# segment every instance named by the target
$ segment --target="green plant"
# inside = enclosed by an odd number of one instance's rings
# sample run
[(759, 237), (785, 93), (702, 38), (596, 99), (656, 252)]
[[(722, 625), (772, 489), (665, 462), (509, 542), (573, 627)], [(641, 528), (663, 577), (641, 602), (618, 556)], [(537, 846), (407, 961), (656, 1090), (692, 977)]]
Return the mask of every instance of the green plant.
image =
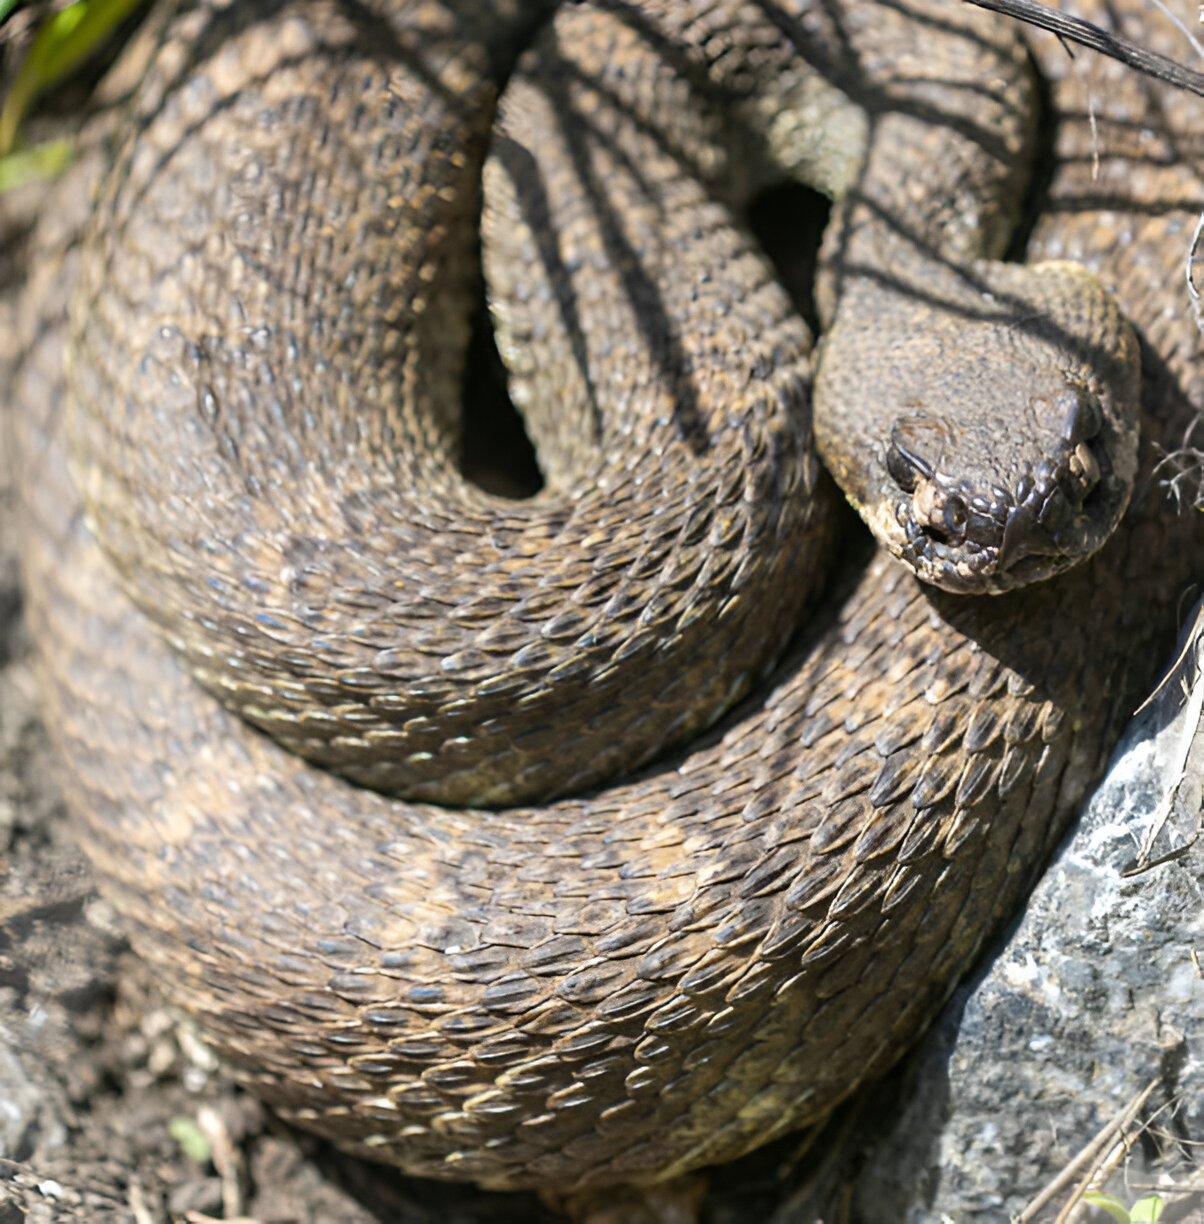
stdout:
[[(70, 142), (58, 141), (27, 149), (16, 147), (20, 125), (36, 98), (79, 66), (104, 38), (135, 6), (140, 0), (78, 0), (47, 20), (39, 30), (0, 107), (0, 191), (32, 178), (60, 172), (70, 162)], [(9, 17), (19, 0), (0, 0), (0, 24)]]
[(1084, 1195), (1084, 1201), (1107, 1212), (1120, 1224), (1155, 1224), (1161, 1217), (1164, 1204), (1162, 1198), (1156, 1194), (1143, 1197), (1128, 1207), (1119, 1199), (1112, 1195), (1091, 1191)]

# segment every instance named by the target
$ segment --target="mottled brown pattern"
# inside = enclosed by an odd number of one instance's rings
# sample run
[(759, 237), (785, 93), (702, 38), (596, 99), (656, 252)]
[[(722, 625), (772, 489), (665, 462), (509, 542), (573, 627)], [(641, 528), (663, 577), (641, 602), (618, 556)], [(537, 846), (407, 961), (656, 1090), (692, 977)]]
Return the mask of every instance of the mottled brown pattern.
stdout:
[[(959, 598), (921, 585), (887, 554), (847, 559), (844, 600), (824, 608), (759, 690), (703, 739), (631, 779), (535, 806), (475, 811), (386, 797), (303, 763), (202, 693), (165, 641), (212, 692), (309, 758), (425, 798), (450, 762), (449, 799), (508, 800), (613, 775), (626, 739), (636, 763), (718, 717), (781, 652), (826, 547), (824, 485), (809, 449), (808, 335), (722, 205), (786, 165), (842, 196), (826, 251), (824, 376), (892, 402), (915, 392), (890, 382), (895, 329), (909, 321), (930, 338), (952, 311), (975, 326), (968, 365), (934, 351), (924, 393), (967, 387), (993, 412), (1054, 352), (1119, 382), (1127, 334), (1081, 276), (1055, 269), (1057, 321), (1033, 323), (1018, 273), (932, 263), (995, 253), (1020, 184), (1031, 94), (1023, 58), (1001, 27), (953, 2), (917, 11), (921, 42), (904, 41), (897, 7), (759, 4), (569, 7), (543, 35), (492, 142), (484, 226), (499, 334), (548, 477), (544, 494), (511, 504), (464, 485), (455, 472), (453, 411), (468, 323), (452, 307), (471, 274), (471, 220), (493, 96), (532, 14), (450, 0), (372, 11), (348, 4), (188, 13), (149, 74), (87, 253), (44, 264), (25, 313), (37, 331), (20, 372), (30, 620), (42, 648), (50, 720), (67, 762), (87, 848), (142, 954), (265, 1100), (351, 1150), (424, 1174), (508, 1187), (640, 1181), (730, 1157), (821, 1114), (900, 1056), (1025, 888), (1082, 798), (1173, 632), (1180, 591), (1204, 562), (1204, 533), (1150, 482), (1158, 439), (1177, 439), (1191, 416), (1198, 337), (1162, 296), (1183, 252), (1170, 204), (1124, 214), (1135, 240), (1116, 264), (1101, 213), (1076, 237), (1074, 177), (1062, 168), (1036, 238), (1047, 254), (1093, 258), (1149, 341), (1140, 479), (1125, 522), (1095, 557), (1055, 579), (999, 597)], [(71, 432), (87, 515), (64, 461), (60, 290), (77, 277)], [(884, 328), (855, 342), (850, 311), (877, 300)], [(399, 484), (397, 504), (368, 529), (374, 495)], [(674, 699), (694, 671), (704, 692), (690, 712)], [(1194, 170), (1177, 166), (1176, 192), (1200, 195)], [(536, 143), (525, 123), (566, 123)], [(1014, 287), (984, 311), (983, 285)], [(535, 569), (565, 543), (565, 568)], [(360, 182), (366, 162), (394, 177)]]

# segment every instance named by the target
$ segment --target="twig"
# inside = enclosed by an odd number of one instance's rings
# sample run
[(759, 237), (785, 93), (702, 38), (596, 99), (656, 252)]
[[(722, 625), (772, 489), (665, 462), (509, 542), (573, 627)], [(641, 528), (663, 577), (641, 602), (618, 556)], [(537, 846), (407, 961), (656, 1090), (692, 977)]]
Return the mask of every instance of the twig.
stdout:
[(1154, 5), (1177, 27), (1192, 47), (1197, 57), (1204, 58), (1204, 47), (1178, 15), (1171, 10), (1163, 0), (1153, 0)]
[(1201, 306), (1201, 295), (1195, 284), (1194, 277), (1195, 266), (1198, 261), (1198, 255), (1202, 234), (1204, 234), (1204, 213), (1201, 214), (1197, 221), (1188, 250), (1186, 264), (1186, 277), (1188, 293), (1191, 299), (1197, 330), (1204, 332), (1204, 313)]
[(1029, 1224), (1036, 1219), (1039, 1212), (1077, 1177), (1083, 1169), (1091, 1167), (1107, 1151), (1114, 1136), (1124, 1130), (1138, 1114), (1148, 1098), (1161, 1081), (1161, 1077), (1156, 1077), (1123, 1108), (1119, 1114), (1107, 1123), (1097, 1134), (1015, 1218), (1013, 1224)]
[(1083, 1174), (1070, 1197), (1055, 1219), (1054, 1224), (1067, 1224), (1077, 1212), (1089, 1188), (1093, 1185), (1102, 1186), (1128, 1156), (1136, 1139), (1122, 1130), (1117, 1140), (1107, 1152), (1099, 1157), (1095, 1163)]
[(152, 1213), (139, 1177), (134, 1175), (129, 1184), (127, 1203), (134, 1220), (135, 1224), (155, 1224), (155, 1217)]
[(1124, 38), (1106, 31), (1085, 20), (1048, 7), (1033, 0), (968, 0), (968, 2), (1053, 32), (1060, 38), (1067, 39), (1102, 53), (1153, 77), (1204, 97), (1204, 74), (1192, 70), (1167, 57), (1148, 50)]
[(1127, 1189), (1138, 1192), (1149, 1191), (1154, 1191), (1166, 1197), (1176, 1197), (1204, 1192), (1204, 1178), (1177, 1183), (1130, 1181), (1126, 1183)]

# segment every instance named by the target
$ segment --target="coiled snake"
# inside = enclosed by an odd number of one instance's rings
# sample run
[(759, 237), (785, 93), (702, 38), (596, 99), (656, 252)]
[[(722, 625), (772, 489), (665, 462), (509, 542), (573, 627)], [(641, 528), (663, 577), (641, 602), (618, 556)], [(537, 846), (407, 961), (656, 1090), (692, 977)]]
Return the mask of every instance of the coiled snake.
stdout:
[[(732, 1157), (823, 1112), (896, 1060), (1018, 898), (1092, 780), (1173, 626), (1177, 592), (1204, 556), (1196, 523), (1176, 520), (1149, 481), (1149, 443), (1129, 516), (1094, 556), (1043, 582), (1098, 546), (1124, 508), (1135, 468), (1136, 344), (1107, 297), (1079, 270), (993, 265), (1018, 206), (1035, 101), (1028, 63), (1009, 31), (955, 4), (611, 3), (566, 6), (546, 23), (540, 5), (403, 3), (200, 6), (178, 18), (139, 91), (78, 268), (66, 413), (50, 390), (61, 336), (50, 326), (20, 372), (30, 614), (87, 847), (139, 950), (245, 1077), (283, 1116), (415, 1173), (511, 1187), (642, 1181)], [(957, 593), (920, 583), (886, 552), (850, 565), (845, 594), (787, 646), (833, 538), (830, 498), (810, 446), (810, 339), (732, 213), (761, 182), (795, 174), (837, 198), (823, 259), (814, 428), (829, 466), (892, 551)], [(485, 151), (483, 233), (485, 273), (501, 351), (539, 453), (545, 490), (521, 503), (472, 488), (456, 473), (457, 410)], [(1190, 408), (1165, 382), (1145, 407), (1168, 439)], [(531, 38), (492, 135), (493, 98)]]

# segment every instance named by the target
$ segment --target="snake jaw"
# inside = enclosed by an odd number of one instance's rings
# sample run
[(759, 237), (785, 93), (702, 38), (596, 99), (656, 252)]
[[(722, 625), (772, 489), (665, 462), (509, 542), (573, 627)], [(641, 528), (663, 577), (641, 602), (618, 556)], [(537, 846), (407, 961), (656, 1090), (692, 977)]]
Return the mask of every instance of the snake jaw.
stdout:
[(963, 594), (989, 590), (1010, 503), (1002, 500), (999, 489), (990, 497), (972, 493), (938, 475), (916, 480), (911, 496), (897, 501), (892, 527), (879, 531), (880, 538), (886, 538), (892, 551), (926, 582)]
[(897, 426), (886, 451), (887, 471), (904, 496), (893, 502), (893, 512), (877, 516), (878, 535), (924, 581), (956, 593), (1002, 593), (1061, 571), (1067, 564), (1094, 549), (1100, 531), (1090, 498), (1103, 484), (1108, 461), (1096, 438), (1100, 430), (1100, 412), (1090, 396), (1075, 394), (1053, 459), (1046, 458), (1024, 471), (1011, 490), (993, 482), (985, 491), (946, 475), (908, 445)]

